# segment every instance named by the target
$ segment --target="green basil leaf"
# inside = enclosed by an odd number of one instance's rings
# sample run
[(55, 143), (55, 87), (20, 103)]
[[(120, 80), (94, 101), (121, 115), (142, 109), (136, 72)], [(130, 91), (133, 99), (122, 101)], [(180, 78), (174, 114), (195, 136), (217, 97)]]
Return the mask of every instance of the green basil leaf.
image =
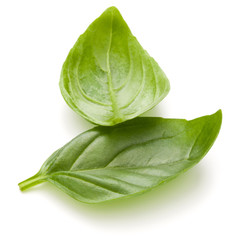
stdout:
[(202, 159), (212, 146), (217, 136), (221, 126), (222, 114), (220, 110), (212, 115), (202, 117), (189, 121), (181, 119), (168, 119), (149, 117), (137, 118), (112, 127), (96, 127), (78, 136), (50, 156), (36, 175), (24, 181), (19, 184), (21, 190), (24, 190), (42, 182), (47, 181), (52, 183), (72, 197), (82, 202), (89, 203), (96, 203), (113, 199), (125, 197), (146, 191), (177, 176), (192, 167)]
[(166, 96), (170, 88), (168, 79), (158, 65), (141, 46), (133, 35), (117, 9), (114, 6), (106, 10), (99, 18), (97, 18), (79, 38), (69, 53), (66, 60), (63, 65), (60, 80), (60, 88), (62, 95), (69, 106), (77, 113), (88, 120), (99, 125), (110, 126), (134, 118), (155, 106)]

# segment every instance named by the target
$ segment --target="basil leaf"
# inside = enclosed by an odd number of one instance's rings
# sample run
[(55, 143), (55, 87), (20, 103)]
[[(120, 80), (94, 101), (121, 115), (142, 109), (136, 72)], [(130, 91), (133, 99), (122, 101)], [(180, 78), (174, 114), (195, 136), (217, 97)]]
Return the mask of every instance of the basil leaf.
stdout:
[(125, 197), (146, 191), (177, 176), (192, 167), (202, 159), (212, 146), (217, 136), (220, 129), (222, 117), (221, 109), (215, 114), (198, 118), (194, 120), (188, 121), (180, 119), (169, 119), (146, 117), (134, 119), (112, 127), (96, 127), (78, 136), (54, 153), (43, 165), (39, 172), (34, 176), (24, 181), (19, 184), (20, 189), (24, 190), (44, 181), (49, 181), (68, 194), (72, 197), (82, 202), (89, 203), (96, 203), (113, 199)]
[(79, 38), (69, 53), (66, 60), (63, 65), (60, 80), (60, 88), (62, 95), (69, 106), (77, 113), (88, 120), (99, 125), (110, 126), (134, 118), (155, 106), (166, 96), (170, 88), (168, 79), (158, 65), (141, 46), (133, 35), (117, 9), (114, 6), (106, 10), (99, 18), (97, 18)]

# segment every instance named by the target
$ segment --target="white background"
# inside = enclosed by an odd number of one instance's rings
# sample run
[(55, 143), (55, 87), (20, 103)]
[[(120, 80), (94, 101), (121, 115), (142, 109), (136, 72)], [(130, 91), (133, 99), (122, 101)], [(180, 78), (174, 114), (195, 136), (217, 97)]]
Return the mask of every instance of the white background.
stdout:
[[(0, 2), (0, 105), (1, 114), (0, 135), (1, 139), (0, 180), (0, 216), (1, 222), (0, 239), (103, 239), (107, 240), (114, 239), (182, 239), (186, 240), (219, 239), (240, 239), (239, 225), (240, 221), (240, 159), (239, 155), (240, 143), (240, 108), (240, 2), (231, 0), (222, 1), (204, 0), (199, 1), (189, 0), (176, 1), (130, 0), (109, 1), (93, 0), (42, 1), (11, 0)], [(68, 53), (80, 34), (84, 32), (88, 25), (106, 9), (112, 5), (116, 6), (141, 44), (159, 64), (170, 80), (171, 88), (169, 95), (156, 107), (144, 115), (192, 119), (203, 115), (212, 114), (220, 108), (223, 110), (223, 124), (218, 138), (211, 150), (203, 160), (191, 170), (173, 181), (141, 196), (126, 200), (97, 205), (86, 205), (72, 199), (50, 184), (45, 183), (24, 193), (19, 192), (18, 183), (36, 173), (47, 157), (55, 150), (83, 131), (93, 126), (73, 112), (65, 103), (60, 93), (58, 84), (61, 67)]]

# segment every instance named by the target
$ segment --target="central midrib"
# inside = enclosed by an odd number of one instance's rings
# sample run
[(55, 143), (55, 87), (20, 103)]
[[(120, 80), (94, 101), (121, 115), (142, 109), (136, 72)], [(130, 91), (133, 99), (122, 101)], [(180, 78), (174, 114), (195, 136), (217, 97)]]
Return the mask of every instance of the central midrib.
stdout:
[(113, 88), (112, 79), (111, 71), (110, 66), (110, 53), (112, 42), (112, 37), (113, 19), (113, 14), (112, 12), (111, 21), (111, 26), (109, 38), (109, 44), (107, 52), (107, 72), (108, 86), (110, 97), (112, 104), (112, 108), (114, 116), (114, 120), (118, 123), (121, 118), (121, 115), (120, 110), (118, 106), (116, 96)]
[(190, 160), (186, 158), (184, 158), (171, 162), (159, 163), (158, 165), (140, 166), (131, 166), (123, 167), (125, 166), (117, 167), (103, 167), (88, 169), (70, 170), (71, 171), (67, 170), (55, 172), (45, 175), (42, 176), (41, 179), (47, 179), (55, 176), (64, 175), (70, 175), (76, 173), (85, 173), (90, 172), (96, 170), (122, 170), (129, 171), (127, 170), (145, 169), (149, 168), (156, 169), (159, 167), (166, 165), (172, 165), (180, 163), (180, 162), (189, 161), (193, 164), (192, 165), (196, 164), (197, 159)]

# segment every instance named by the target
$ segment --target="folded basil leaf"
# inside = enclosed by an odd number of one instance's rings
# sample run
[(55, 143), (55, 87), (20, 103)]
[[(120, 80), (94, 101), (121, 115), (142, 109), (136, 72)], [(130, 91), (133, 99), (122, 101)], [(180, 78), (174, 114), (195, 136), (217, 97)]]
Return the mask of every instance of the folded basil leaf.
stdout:
[(146, 191), (177, 176), (192, 167), (202, 159), (212, 146), (217, 136), (220, 129), (222, 117), (221, 110), (214, 114), (198, 118), (194, 120), (188, 121), (180, 119), (146, 118), (137, 118), (112, 127), (96, 127), (78, 136), (50, 156), (36, 175), (24, 181), (19, 184), (20, 189), (24, 190), (42, 182), (47, 181), (52, 183), (72, 197), (82, 202), (89, 203), (96, 203), (129, 196)]
[(166, 96), (170, 88), (168, 79), (155, 61), (141, 46), (137, 40), (132, 34), (129, 28), (117, 9), (114, 6), (106, 10), (99, 18), (97, 18), (79, 38), (69, 53), (66, 60), (63, 65), (60, 80), (60, 88), (62, 95), (69, 106), (78, 114), (95, 124), (109, 126), (134, 118), (155, 106)]

